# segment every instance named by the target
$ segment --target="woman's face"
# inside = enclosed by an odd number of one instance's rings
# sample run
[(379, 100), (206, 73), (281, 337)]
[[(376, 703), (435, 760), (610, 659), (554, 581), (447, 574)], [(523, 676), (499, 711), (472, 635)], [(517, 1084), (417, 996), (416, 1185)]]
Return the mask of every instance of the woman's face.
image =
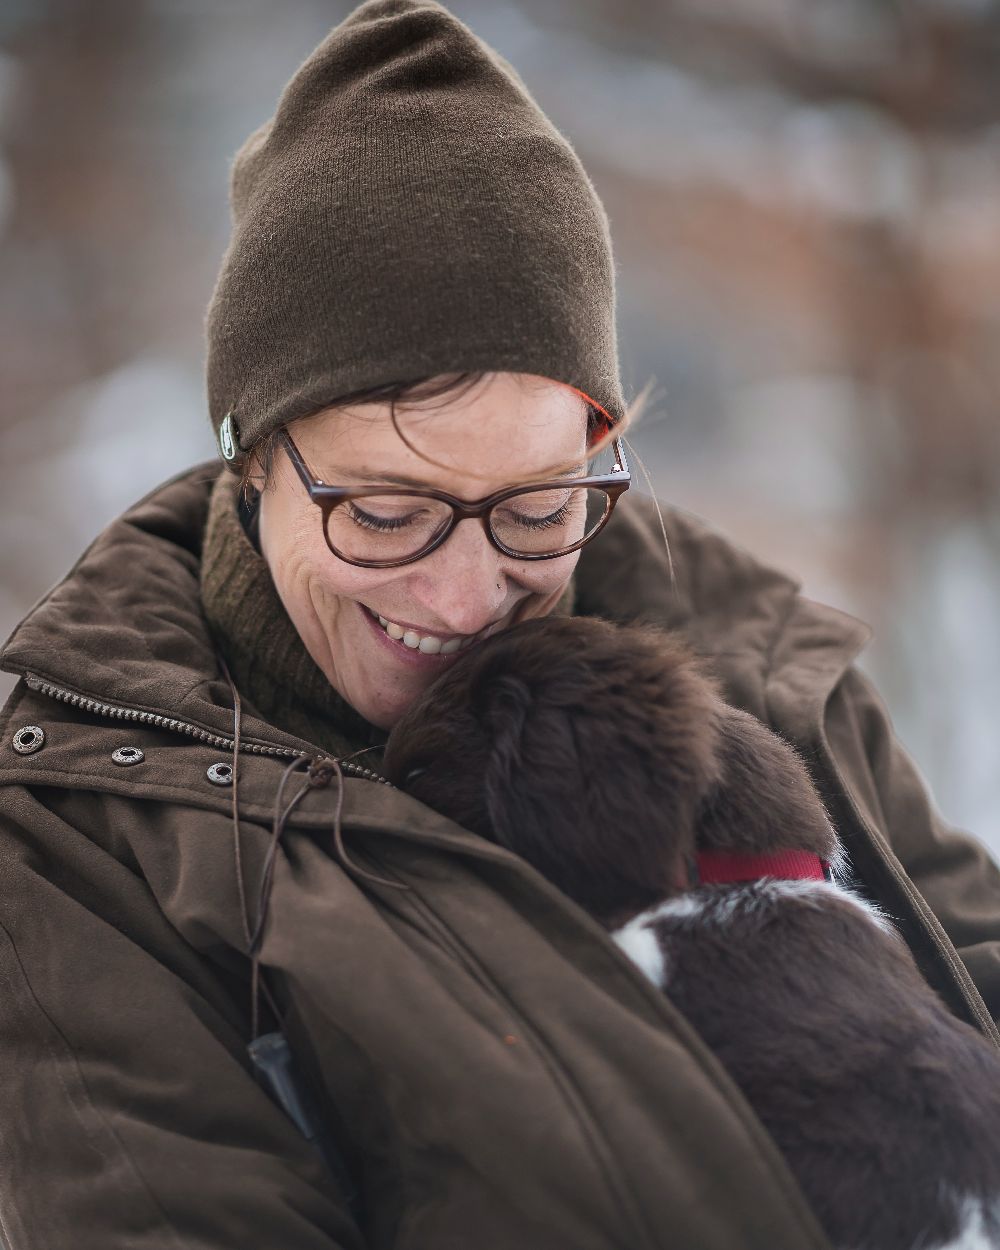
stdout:
[[(479, 519), (460, 520), (442, 546), (412, 564), (390, 569), (364, 569), (336, 558), (325, 544), (320, 508), (313, 504), (284, 452), (276, 460), (273, 480), (261, 497), (260, 534), (262, 551), (285, 608), (310, 654), (332, 685), (368, 721), (387, 730), (473, 638), (551, 611), (568, 582), (580, 553), (542, 561), (517, 561), (492, 547)], [(401, 477), (471, 500), (586, 460), (586, 404), (581, 396), (561, 384), (532, 375), (493, 372), (469, 391), (416, 404), (397, 405), (397, 420), (411, 444), (448, 468), (432, 465), (407, 448), (392, 426), (389, 403), (369, 403), (313, 415), (289, 427), (292, 437), (313, 473), (327, 484), (355, 485)], [(413, 649), (414, 638), (440, 641), (441, 652), (431, 640)]]

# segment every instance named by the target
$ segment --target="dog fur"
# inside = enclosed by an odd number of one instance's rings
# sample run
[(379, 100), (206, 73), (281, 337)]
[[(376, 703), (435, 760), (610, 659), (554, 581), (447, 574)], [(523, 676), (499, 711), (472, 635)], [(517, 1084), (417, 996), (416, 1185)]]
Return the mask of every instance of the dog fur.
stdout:
[[(409, 709), (390, 734), (383, 765), (389, 779), (440, 812), (519, 855), (607, 927), (623, 950), (669, 995), (721, 1061), (778, 1144), (837, 1250), (984, 1250), (1000, 1246), (1000, 1052), (970, 1026), (956, 1019), (922, 978), (890, 919), (846, 883), (848, 866), (801, 755), (757, 719), (725, 704), (707, 668), (682, 638), (647, 625), (618, 626), (595, 618), (549, 618), (522, 623), (470, 649)], [(834, 882), (777, 880), (690, 886), (687, 875), (696, 849), (759, 852), (790, 847), (814, 852), (834, 863)]]

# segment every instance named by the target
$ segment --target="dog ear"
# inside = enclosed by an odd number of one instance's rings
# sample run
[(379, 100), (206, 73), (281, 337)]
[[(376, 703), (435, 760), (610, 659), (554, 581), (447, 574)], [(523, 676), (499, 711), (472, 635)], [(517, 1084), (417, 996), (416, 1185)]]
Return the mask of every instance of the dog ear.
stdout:
[(532, 691), (523, 678), (514, 673), (503, 673), (491, 681), (488, 704), (482, 718), (485, 733), (491, 748), (487, 757), (482, 783), (486, 822), (500, 840), (511, 843), (510, 829), (511, 797), (517, 785), (526, 786), (538, 781), (537, 770), (551, 766), (548, 760), (535, 760), (530, 763), (534, 773), (527, 773), (523, 750), (526, 725), (533, 701)]
[(765, 851), (781, 846), (813, 851), (828, 859), (835, 853), (837, 842), (829, 817), (801, 756), (794, 747), (751, 714), (719, 702), (718, 711), (720, 780), (710, 787), (697, 814), (697, 842), (701, 849)]

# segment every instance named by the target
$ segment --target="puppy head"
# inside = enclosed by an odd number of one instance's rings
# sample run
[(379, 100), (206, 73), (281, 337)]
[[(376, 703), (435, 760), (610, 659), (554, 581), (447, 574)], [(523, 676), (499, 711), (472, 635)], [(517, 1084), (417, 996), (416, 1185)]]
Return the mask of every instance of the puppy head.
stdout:
[(528, 861), (561, 890), (599, 918), (640, 910), (671, 891), (694, 847), (696, 810), (717, 775), (718, 702), (714, 685), (687, 644), (651, 626), (617, 626), (593, 617), (552, 617), (525, 622), (497, 634), (471, 649), (410, 707), (391, 732), (383, 762), (386, 778), (467, 828), (499, 843)]

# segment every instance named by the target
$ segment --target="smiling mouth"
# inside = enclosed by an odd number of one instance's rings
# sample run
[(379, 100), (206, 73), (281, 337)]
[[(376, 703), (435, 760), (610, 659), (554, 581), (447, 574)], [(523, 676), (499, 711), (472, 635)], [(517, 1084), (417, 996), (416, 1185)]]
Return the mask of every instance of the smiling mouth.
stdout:
[(412, 650), (427, 654), (435, 654), (448, 655), (463, 651), (476, 642), (482, 640), (500, 628), (502, 622), (493, 622), (475, 634), (442, 636), (435, 634), (426, 634), (411, 627), (399, 624), (388, 619), (362, 604), (369, 616), (376, 621), (387, 635)]

